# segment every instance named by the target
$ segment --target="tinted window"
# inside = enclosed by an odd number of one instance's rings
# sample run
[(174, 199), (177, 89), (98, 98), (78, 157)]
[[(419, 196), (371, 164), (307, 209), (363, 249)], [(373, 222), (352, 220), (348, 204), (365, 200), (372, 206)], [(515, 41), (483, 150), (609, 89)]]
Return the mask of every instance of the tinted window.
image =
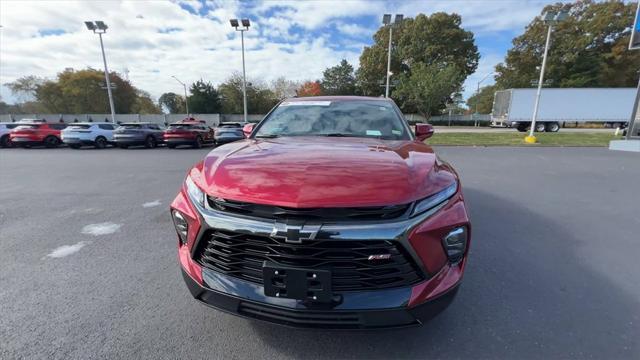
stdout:
[(112, 130), (114, 129), (113, 125), (109, 124), (100, 124), (98, 125), (100, 129), (107, 130)]
[(74, 124), (69, 126), (69, 129), (88, 129), (92, 126), (88, 124)]
[(12, 129), (17, 127), (19, 125), (17, 124), (7, 124), (4, 126), (8, 129)]
[(223, 123), (219, 125), (219, 128), (238, 128), (242, 127), (241, 124), (237, 123)]
[(57, 123), (59, 124), (49, 124), (49, 127), (56, 130), (61, 130), (66, 128), (67, 126), (67, 124), (61, 124)]
[(371, 137), (396, 140), (411, 138), (405, 124), (390, 102), (370, 100), (361, 100), (357, 101), (297, 101), (283, 102), (264, 120), (255, 136), (340, 136)]
[(27, 129), (37, 129), (41, 126), (38, 124), (32, 124), (24, 125), (26, 124), (21, 124), (16, 127), (16, 130)]
[(194, 128), (194, 126), (190, 124), (170, 124), (169, 127), (169, 129), (190, 129)]
[(142, 128), (142, 125), (140, 124), (130, 124), (124, 123), (126, 124), (121, 124), (120, 126), (125, 129), (138, 129)]

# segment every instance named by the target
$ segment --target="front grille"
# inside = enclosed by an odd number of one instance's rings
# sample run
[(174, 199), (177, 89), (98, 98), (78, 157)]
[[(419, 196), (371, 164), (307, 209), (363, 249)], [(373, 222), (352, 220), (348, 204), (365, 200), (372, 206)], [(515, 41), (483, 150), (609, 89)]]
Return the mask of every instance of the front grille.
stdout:
[(328, 208), (291, 208), (278, 206), (266, 205), (242, 202), (208, 196), (208, 204), (213, 209), (226, 212), (254, 217), (272, 219), (291, 219), (348, 221), (381, 220), (392, 219), (397, 218), (408, 213), (411, 204), (392, 205), (386, 206), (356, 207)]
[[(424, 278), (410, 257), (400, 245), (393, 241), (379, 240), (360, 241), (352, 240), (306, 240), (299, 244), (286, 243), (283, 239), (277, 239), (267, 236), (251, 235), (219, 230), (210, 230), (204, 234), (195, 257), (196, 261), (205, 267), (222, 273), (256, 283), (263, 284), (262, 268), (264, 260), (281, 265), (309, 269), (326, 269), (332, 272), (332, 290), (337, 291), (352, 291), (382, 289), (407, 286), (417, 283)], [(390, 255), (389, 259), (369, 260), (370, 255)]]
[(333, 328), (354, 329), (362, 327), (362, 323), (360, 318), (357, 313), (351, 312), (329, 311), (299, 311), (280, 308), (253, 303), (241, 302), (237, 311), (243, 315), (254, 318), (296, 327)]

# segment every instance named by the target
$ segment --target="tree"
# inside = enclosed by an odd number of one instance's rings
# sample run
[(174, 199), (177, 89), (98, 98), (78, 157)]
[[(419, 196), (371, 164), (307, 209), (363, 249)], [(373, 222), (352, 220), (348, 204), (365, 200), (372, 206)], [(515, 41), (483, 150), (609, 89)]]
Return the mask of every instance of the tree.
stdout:
[(178, 94), (171, 92), (167, 92), (169, 93), (164, 93), (159, 97), (158, 102), (159, 106), (165, 109), (172, 114), (185, 113), (185, 107), (184, 98)]
[(141, 90), (137, 90), (136, 94), (137, 94), (136, 98), (131, 110), (135, 113), (142, 114), (161, 114), (162, 112), (161, 107), (155, 104), (150, 94), (146, 92)]
[[(478, 66), (479, 55), (472, 32), (464, 30), (461, 26), (461, 18), (458, 14), (435, 13), (429, 16), (420, 14), (413, 18), (405, 18), (400, 25), (394, 25), (391, 54), (391, 64), (392, 80), (399, 80), (408, 79), (412, 68), (421, 63), (430, 66), (435, 64), (444, 67), (450, 65), (457, 70), (458, 78), (452, 79), (456, 88), (460, 88), (466, 77), (474, 72)], [(374, 44), (364, 49), (360, 57), (360, 67), (356, 75), (358, 86), (364, 95), (374, 96), (383, 95), (387, 68), (387, 49), (389, 37), (389, 31), (387, 27), (381, 27), (374, 36)]]
[(402, 107), (410, 112), (416, 111), (428, 119), (434, 113), (438, 112), (446, 102), (450, 100), (453, 94), (458, 90), (457, 85), (457, 81), (460, 77), (459, 69), (455, 64), (451, 64), (444, 66), (440, 64), (427, 64), (420, 62), (413, 66), (410, 74), (402, 74), (399, 84), (394, 93)]
[(13, 94), (17, 96), (21, 103), (22, 102), (34, 99), (37, 88), (44, 83), (45, 79), (32, 75), (21, 77), (10, 83), (5, 84), (10, 90)]
[[(279, 100), (271, 90), (260, 80), (248, 81), (246, 89), (247, 93), (248, 114), (264, 114), (270, 111), (276, 105)], [(241, 114), (244, 112), (242, 86), (242, 74), (235, 73), (220, 85), (218, 89), (223, 99), (222, 108), (223, 113)]]
[(194, 113), (208, 114), (211, 113), (220, 113), (222, 107), (221, 105), (219, 93), (212, 84), (201, 79), (191, 85), (190, 90), (191, 96), (188, 97), (189, 112)]
[(489, 85), (481, 88), (479, 93), (475, 93), (466, 102), (470, 112), (475, 114), (476, 110), (476, 104), (478, 113), (483, 114), (487, 114), (491, 113), (493, 105), (494, 94), (498, 89), (496, 85)]
[(318, 96), (322, 95), (322, 89), (321, 85), (319, 81), (308, 81), (304, 83), (303, 83), (297, 91), (297, 96), (301, 97)]
[(337, 65), (326, 69), (323, 73), (323, 78), (321, 81), (322, 92), (327, 95), (355, 95), (356, 84), (353, 66), (344, 59)]
[(296, 90), (302, 85), (296, 81), (288, 80), (284, 77), (280, 77), (275, 80), (271, 82), (271, 89), (276, 99), (281, 100), (295, 96), (296, 96)]
[[(586, 0), (565, 4), (558, 3), (546, 6), (541, 13), (551, 10), (557, 11), (563, 8), (569, 10), (569, 18), (555, 26), (549, 51), (545, 76), (545, 83), (552, 87), (629, 87), (637, 85), (637, 65), (640, 61), (640, 52), (627, 50), (631, 31), (630, 26), (634, 20), (636, 4), (618, 1), (600, 2)], [(496, 66), (496, 82), (500, 88), (510, 88), (533, 87), (538, 78), (546, 37), (547, 27), (538, 16), (526, 28), (525, 33), (513, 39), (513, 47), (508, 52), (504, 62)]]

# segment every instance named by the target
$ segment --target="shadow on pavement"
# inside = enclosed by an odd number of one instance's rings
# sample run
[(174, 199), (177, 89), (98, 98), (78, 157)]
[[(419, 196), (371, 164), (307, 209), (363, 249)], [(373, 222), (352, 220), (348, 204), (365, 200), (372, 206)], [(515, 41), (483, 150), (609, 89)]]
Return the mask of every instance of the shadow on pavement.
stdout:
[(529, 210), (522, 205), (473, 188), (466, 188), (465, 193), (470, 209), (473, 225), (470, 262), (458, 297), (446, 311), (422, 327), (398, 330), (352, 332), (338, 331), (298, 330), (252, 321), (251, 326), (264, 342), (277, 352), (298, 358), (565, 358), (637, 358), (640, 352), (640, 303), (631, 295), (589, 267), (588, 260), (579, 258), (576, 251), (582, 242), (564, 229), (559, 221)]

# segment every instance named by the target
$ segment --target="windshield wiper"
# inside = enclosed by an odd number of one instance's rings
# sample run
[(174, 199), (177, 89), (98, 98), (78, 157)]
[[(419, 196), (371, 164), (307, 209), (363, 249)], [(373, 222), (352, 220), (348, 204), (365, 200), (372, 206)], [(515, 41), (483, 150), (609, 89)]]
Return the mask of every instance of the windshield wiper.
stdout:
[(357, 136), (353, 134), (337, 133), (329, 133), (325, 134), (321, 134), (322, 136), (333, 137), (357, 137)]
[(255, 138), (276, 138), (280, 136), (276, 134), (264, 134), (262, 135), (256, 135)]

